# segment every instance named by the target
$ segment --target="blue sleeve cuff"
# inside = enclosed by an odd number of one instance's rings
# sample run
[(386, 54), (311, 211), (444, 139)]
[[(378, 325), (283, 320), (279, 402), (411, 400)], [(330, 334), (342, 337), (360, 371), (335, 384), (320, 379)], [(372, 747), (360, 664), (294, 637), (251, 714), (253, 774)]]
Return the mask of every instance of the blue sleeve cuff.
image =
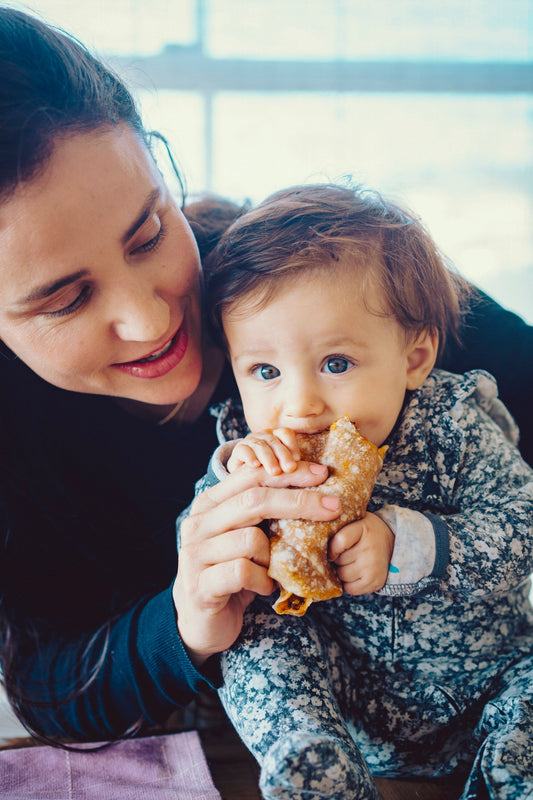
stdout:
[(450, 557), (449, 540), (449, 536), (447, 526), (441, 517), (431, 514), (426, 514), (433, 526), (435, 534), (435, 545), (436, 549), (434, 566), (430, 577), (442, 578), (444, 575), (448, 566)]
[(137, 643), (139, 656), (143, 662), (149, 676), (165, 699), (177, 705), (182, 705), (187, 699), (184, 695), (204, 690), (208, 687), (215, 689), (221, 685), (222, 681), (217, 658), (209, 659), (201, 671), (194, 666), (189, 657), (178, 631), (171, 587), (150, 599), (140, 613), (138, 623)]

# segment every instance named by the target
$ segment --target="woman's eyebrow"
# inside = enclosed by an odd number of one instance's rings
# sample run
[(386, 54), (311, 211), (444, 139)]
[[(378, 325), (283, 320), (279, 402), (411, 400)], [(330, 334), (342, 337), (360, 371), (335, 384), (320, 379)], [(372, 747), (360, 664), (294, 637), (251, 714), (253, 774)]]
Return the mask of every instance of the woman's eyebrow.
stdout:
[(25, 305), (30, 303), (48, 298), (64, 287), (88, 275), (88, 270), (80, 270), (76, 272), (35, 288), (27, 295), (18, 301), (16, 305)]
[(161, 194), (160, 188), (156, 188), (150, 192), (144, 205), (139, 215), (122, 237), (122, 243), (126, 244), (148, 218), (153, 211), (155, 205)]
[[(29, 294), (17, 301), (17, 307), (48, 298), (64, 287), (88, 275), (88, 270), (79, 270), (79, 271), (33, 289)], [(136, 232), (141, 227), (151, 214), (155, 205), (161, 194), (160, 188), (154, 188), (148, 195), (145, 203), (138, 216), (122, 237), (122, 243), (125, 244)]]

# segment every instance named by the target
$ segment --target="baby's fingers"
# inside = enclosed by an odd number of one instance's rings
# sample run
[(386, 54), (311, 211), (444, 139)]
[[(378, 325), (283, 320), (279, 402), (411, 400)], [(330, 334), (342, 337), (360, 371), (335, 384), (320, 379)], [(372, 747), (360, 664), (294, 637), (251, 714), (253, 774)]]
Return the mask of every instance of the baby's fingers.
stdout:
[(297, 464), (300, 459), (300, 453), (299, 448), (296, 442), (296, 433), (287, 429), (279, 429), (273, 432), (274, 436), (271, 445), (272, 449), (276, 456), (281, 470), (285, 473), (295, 472)]
[[(278, 428), (273, 431), (273, 433), (284, 446), (289, 453), (293, 463), (299, 461), (301, 456), (300, 449), (298, 444), (296, 431), (288, 428)], [(283, 471), (289, 471), (288, 469)]]
[(338, 564), (345, 564), (352, 560), (352, 556), (346, 555), (360, 540), (364, 530), (363, 521), (359, 520), (342, 527), (330, 540), (328, 550), (328, 558)]
[(258, 458), (253, 448), (244, 443), (239, 443), (234, 447), (227, 464), (227, 468), (230, 473), (234, 472), (239, 467), (245, 465), (252, 467), (257, 467), (261, 466), (261, 462)]
[(243, 444), (237, 445), (236, 450), (246, 446), (254, 453), (259, 463), (255, 464), (248, 462), (251, 466), (263, 466), (268, 474), (273, 475), (295, 471), (297, 465), (297, 461), (293, 455), (292, 450), (283, 443), (275, 433), (267, 432), (259, 434), (251, 434), (247, 436)]

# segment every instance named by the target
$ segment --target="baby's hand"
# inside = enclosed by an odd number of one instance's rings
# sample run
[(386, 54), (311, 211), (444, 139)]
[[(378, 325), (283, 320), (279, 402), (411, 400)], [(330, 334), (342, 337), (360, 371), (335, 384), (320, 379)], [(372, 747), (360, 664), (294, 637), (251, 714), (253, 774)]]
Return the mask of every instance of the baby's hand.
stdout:
[(251, 433), (236, 444), (227, 463), (227, 468), (230, 474), (241, 466), (246, 465), (252, 467), (264, 467), (268, 474), (275, 475), (296, 471), (297, 463), (300, 459), (300, 454), (295, 431), (285, 428), (281, 428), (273, 431)]
[(395, 538), (393, 532), (381, 518), (368, 512), (362, 519), (347, 525), (338, 531), (331, 539), (329, 545), (329, 558), (335, 563), (338, 575), (343, 584), (344, 591), (352, 595), (359, 595), (371, 593), (380, 590), (386, 583), (393, 551)]

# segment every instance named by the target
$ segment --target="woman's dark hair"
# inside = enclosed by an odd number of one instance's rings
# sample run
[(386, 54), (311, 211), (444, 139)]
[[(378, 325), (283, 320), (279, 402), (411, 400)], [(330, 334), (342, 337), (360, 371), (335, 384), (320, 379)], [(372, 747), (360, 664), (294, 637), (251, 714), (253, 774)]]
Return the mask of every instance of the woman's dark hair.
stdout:
[(409, 339), (426, 330), (439, 334), (439, 353), (448, 337), (457, 338), (460, 324), (461, 305), (467, 292), (467, 284), (451, 268), (418, 218), (406, 209), (374, 192), (359, 186), (328, 184), (294, 186), (275, 193), (233, 223), (221, 237), (218, 245), (204, 263), (206, 279), (206, 306), (209, 311), (209, 320), (215, 340), (224, 343), (222, 316), (238, 300), (245, 298), (261, 308), (277, 293), (285, 280), (310, 270), (345, 269), (360, 277), (363, 298), (368, 285), (378, 286), (385, 304), (384, 313), (395, 317)]
[[(38, 177), (48, 164), (58, 139), (72, 134), (89, 132), (123, 123), (130, 126), (148, 147), (150, 135), (146, 133), (132, 96), (121, 80), (74, 38), (32, 16), (11, 8), (0, 6), (0, 202), (9, 200), (20, 184)], [(31, 732), (32, 711), (38, 704), (21, 689), (20, 668), (29, 649), (34, 656), (43, 645), (43, 637), (28, 619), (19, 619), (6, 600), (4, 587), (0, 586), (0, 639), (2, 679), (13, 709)], [(58, 697), (55, 706), (84, 691), (94, 678), (98, 665), (91, 670), (82, 669), (63, 698)], [(9, 523), (0, 512), (2, 531), (0, 548), (7, 548), (9, 539)], [(102, 656), (107, 646), (105, 624), (91, 647), (101, 646)]]
[(203, 196), (185, 204), (182, 210), (193, 232), (197, 243), (202, 264), (206, 261), (209, 255), (218, 243), (222, 234), (234, 220), (250, 209), (250, 204), (247, 200), (240, 204), (221, 196), (209, 194)]
[(23, 182), (31, 180), (46, 166), (58, 137), (78, 132), (88, 132), (98, 128), (126, 123), (147, 142), (147, 138), (133, 98), (121, 80), (97, 59), (78, 41), (62, 31), (46, 24), (35, 17), (11, 8), (0, 7), (0, 199), (5, 199)]

